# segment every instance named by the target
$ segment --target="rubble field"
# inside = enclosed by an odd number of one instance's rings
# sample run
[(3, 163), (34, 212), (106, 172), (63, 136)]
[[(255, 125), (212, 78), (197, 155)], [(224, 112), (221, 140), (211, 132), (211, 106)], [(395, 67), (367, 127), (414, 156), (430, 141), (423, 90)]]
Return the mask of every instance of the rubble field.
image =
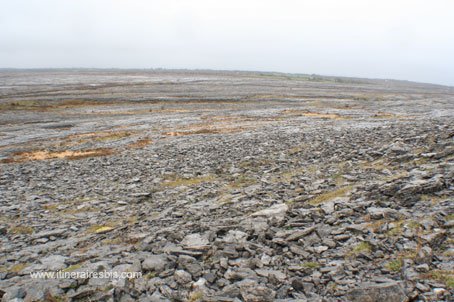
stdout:
[[(454, 88), (400, 81), (251, 72), (138, 70), (1, 70), (0, 75), (0, 301), (247, 301), (454, 301)], [(34, 272), (140, 272), (141, 277), (113, 278), (32, 278)]]

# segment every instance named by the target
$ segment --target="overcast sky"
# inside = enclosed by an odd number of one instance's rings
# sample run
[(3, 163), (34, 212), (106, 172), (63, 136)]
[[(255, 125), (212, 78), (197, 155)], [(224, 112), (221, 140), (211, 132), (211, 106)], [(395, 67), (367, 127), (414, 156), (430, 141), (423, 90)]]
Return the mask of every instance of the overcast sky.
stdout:
[(454, 85), (454, 0), (448, 0), (278, 0), (59, 0), (0, 0), (0, 67), (34, 68), (39, 67), (187, 68), (272, 71), (381, 78), (391, 78)]

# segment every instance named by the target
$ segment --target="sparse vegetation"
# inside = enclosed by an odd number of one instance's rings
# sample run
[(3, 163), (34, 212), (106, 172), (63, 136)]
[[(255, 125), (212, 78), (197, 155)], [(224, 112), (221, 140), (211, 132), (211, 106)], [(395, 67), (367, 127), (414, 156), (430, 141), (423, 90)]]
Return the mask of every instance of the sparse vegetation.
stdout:
[(409, 259), (414, 260), (416, 258), (417, 254), (419, 248), (415, 250), (409, 250), (401, 252), (398, 253), (398, 258), (401, 259)]
[(147, 138), (142, 138), (133, 143), (129, 144), (128, 146), (132, 148), (143, 148), (152, 143), (152, 140)]
[(52, 294), (48, 293), (48, 295), (46, 297), (46, 301), (59, 302), (66, 302), (70, 300), (67, 297), (59, 295), (53, 296)]
[(85, 100), (81, 100), (73, 99), (71, 100), (52, 101), (42, 100), (19, 100), (0, 104), (0, 111), (13, 110), (31, 110), (44, 111), (60, 109), (76, 108), (77, 107), (102, 105), (106, 103), (99, 101)]
[[(376, 220), (368, 223), (368, 228), (372, 230), (375, 234), (386, 222), (387, 221), (383, 219), (381, 220)], [(370, 221), (370, 218), (368, 219), (365, 221)]]
[(56, 211), (58, 207), (58, 204), (46, 204), (42, 206), (43, 208), (44, 209), (48, 211)]
[(107, 239), (102, 240), (102, 244), (107, 245), (120, 245), (125, 242), (119, 237), (115, 238)]
[(203, 300), (204, 296), (203, 292), (201, 291), (194, 291), (193, 293), (192, 291), (189, 297), (189, 300), (187, 301), (192, 302), (199, 302)]
[(381, 171), (385, 169), (392, 170), (393, 168), (391, 164), (387, 162), (383, 159), (378, 159), (378, 160), (367, 162), (363, 162), (360, 166), (364, 169), (371, 169), (379, 171)]
[(13, 157), (8, 158), (1, 161), (1, 162), (6, 163), (15, 163), (21, 162), (38, 160), (57, 159), (64, 159), (75, 160), (90, 157), (104, 156), (112, 154), (113, 150), (105, 148), (100, 148), (98, 149), (72, 151), (68, 150), (64, 151), (52, 151), (42, 150), (26, 152), (22, 152), (14, 154)]
[(157, 276), (156, 272), (152, 271), (154, 272), (149, 272), (143, 276), (144, 278), (148, 280), (156, 277)]
[(375, 114), (374, 113), (373, 118), (384, 119), (398, 118), (396, 117), (398, 116), (392, 113), (383, 112), (379, 112)]
[(69, 206), (69, 207), (58, 212), (64, 215), (73, 215), (82, 213), (95, 212), (99, 212), (100, 210), (99, 208), (92, 206), (85, 206), (81, 207)]
[(441, 201), (445, 200), (449, 198), (447, 195), (436, 196), (432, 195), (424, 194), (422, 195), (421, 196), (421, 200), (423, 201), (432, 203), (434, 205), (440, 202)]
[(132, 135), (132, 133), (127, 131), (118, 131), (114, 132), (107, 132), (97, 135), (96, 134), (93, 138), (94, 141), (113, 141), (122, 139), (128, 137)]
[(333, 198), (343, 197), (348, 194), (352, 190), (353, 186), (345, 186), (333, 191), (323, 193), (317, 196), (308, 202), (312, 205), (316, 205), (335, 199)]
[(418, 230), (422, 228), (421, 224), (418, 222), (414, 220), (408, 220), (405, 222), (405, 226), (409, 228), (414, 230)]
[(300, 265), (304, 268), (309, 269), (318, 269), (320, 266), (321, 265), (317, 262), (304, 262)]
[(401, 235), (403, 231), (403, 227), (404, 221), (402, 220), (398, 220), (400, 221), (395, 221), (391, 223), (392, 225), (392, 227), (387, 233), (388, 236), (401, 236)]
[(448, 288), (453, 289), (454, 287), (454, 271), (438, 270), (434, 270), (423, 276), (428, 279), (432, 279), (441, 282), (443, 282)]
[(290, 148), (288, 151), (289, 155), (294, 155), (299, 153), (303, 151), (304, 150), (304, 146), (297, 146)]
[(347, 254), (348, 257), (353, 257), (358, 255), (362, 253), (363, 254), (369, 254), (372, 252), (372, 248), (371, 244), (365, 241), (363, 241), (353, 247), (351, 251), (348, 253)]
[(295, 176), (302, 175), (306, 170), (305, 168), (301, 167), (302, 168), (298, 168), (286, 171), (281, 173), (274, 178), (274, 181), (277, 182), (281, 181), (287, 183), (291, 182)]
[(108, 223), (101, 225), (96, 224), (91, 226), (87, 228), (87, 233), (101, 234), (104, 233), (112, 231), (115, 227), (116, 223), (115, 222), (111, 222), (109, 223)]
[(257, 159), (241, 161), (238, 165), (238, 167), (245, 170), (250, 171), (256, 172), (261, 171), (271, 164), (272, 164), (272, 160), (263, 158), (257, 158)]
[(8, 269), (8, 272), (14, 273), (18, 273), (23, 270), (30, 265), (27, 263), (18, 263), (13, 265)]
[(349, 117), (340, 115), (335, 113), (327, 113), (313, 112), (305, 110), (293, 109), (288, 109), (281, 112), (281, 114), (285, 115), (298, 116), (302, 116), (315, 118), (326, 119), (334, 119), (338, 120), (345, 119), (349, 119)]
[(71, 265), (61, 271), (65, 272), (71, 272), (79, 269), (83, 266), (80, 264), (74, 264), (76, 265)]
[(10, 229), (9, 233), (19, 235), (17, 234), (27, 235), (31, 234), (35, 231), (34, 230), (32, 227), (28, 226), (18, 225), (20, 226), (15, 226)]
[(191, 135), (212, 134), (222, 134), (240, 132), (245, 130), (244, 128), (240, 127), (221, 127), (217, 128), (204, 128), (191, 130), (179, 131), (173, 131), (164, 133), (165, 135), (170, 136), (184, 136)]
[(396, 272), (400, 272), (402, 268), (403, 263), (401, 259), (395, 259), (397, 260), (393, 260), (385, 264), (385, 268), (389, 270), (389, 271)]
[(233, 189), (237, 189), (249, 186), (257, 183), (257, 181), (256, 179), (243, 174), (236, 178), (228, 184), (228, 187)]

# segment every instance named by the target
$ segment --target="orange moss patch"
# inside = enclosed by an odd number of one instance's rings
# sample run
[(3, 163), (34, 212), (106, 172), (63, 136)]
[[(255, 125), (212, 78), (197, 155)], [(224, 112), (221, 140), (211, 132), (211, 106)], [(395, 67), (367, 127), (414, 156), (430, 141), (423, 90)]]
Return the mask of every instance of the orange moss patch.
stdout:
[(316, 118), (327, 119), (335, 119), (337, 120), (346, 119), (349, 117), (342, 116), (338, 114), (330, 113), (325, 113), (313, 112), (302, 110), (292, 109), (289, 109), (282, 111), (282, 114), (296, 116), (303, 116)]
[(205, 115), (201, 117), (201, 120), (212, 123), (219, 123), (223, 124), (242, 123), (259, 122), (274, 121), (278, 120), (278, 117), (272, 116), (273, 117), (268, 116), (264, 116), (242, 115), (230, 116), (216, 115)]
[(245, 131), (249, 131), (278, 120), (276, 117), (249, 116), (245, 115), (228, 116), (220, 115), (204, 115), (200, 117), (201, 122), (181, 126), (181, 128), (173, 131), (171, 128), (167, 128), (163, 135), (170, 136), (182, 136), (202, 134), (219, 134), (236, 133)]
[(52, 145), (58, 148), (61, 147), (70, 147), (75, 146), (86, 143), (97, 143), (101, 142), (117, 141), (129, 137), (135, 133), (132, 131), (107, 131), (103, 132), (95, 132), (76, 134), (69, 135), (62, 140)]
[(63, 158), (72, 160), (85, 158), (90, 157), (103, 156), (112, 154), (114, 152), (110, 149), (106, 149), (102, 148), (102, 149), (85, 150), (75, 151), (65, 150), (67, 151), (58, 151), (54, 152), (45, 150), (42, 150), (27, 152), (16, 153), (12, 158), (2, 160), (2, 163), (9, 163), (39, 160), (55, 159), (58, 158), (63, 159)]
[(340, 115), (336, 114), (327, 114), (311, 112), (307, 112), (309, 113), (303, 113), (303, 116), (311, 117), (315, 117), (327, 119), (339, 119), (341, 118)]
[(203, 122), (187, 125), (175, 131), (164, 132), (163, 135), (170, 136), (182, 136), (202, 134), (221, 134), (242, 132), (247, 130), (251, 130), (256, 128), (261, 125), (268, 121), (262, 121), (256, 118), (253, 120), (243, 116), (230, 117), (218, 116), (204, 116), (200, 118), (204, 121)]
[(401, 119), (399, 120), (405, 119), (409, 119), (414, 117), (415, 116), (407, 115), (397, 114), (385, 112), (377, 112), (372, 116), (373, 118), (382, 119)]
[(140, 139), (135, 142), (128, 145), (129, 147), (134, 148), (142, 148), (152, 143), (152, 140), (147, 138), (143, 138), (145, 139)]

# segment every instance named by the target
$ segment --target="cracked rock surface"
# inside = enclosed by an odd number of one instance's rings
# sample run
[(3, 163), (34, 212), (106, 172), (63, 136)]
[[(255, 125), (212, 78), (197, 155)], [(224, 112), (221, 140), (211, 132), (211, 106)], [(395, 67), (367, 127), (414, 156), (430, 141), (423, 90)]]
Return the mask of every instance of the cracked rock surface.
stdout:
[[(0, 301), (439, 301), (452, 301), (454, 293), (454, 88), (406, 82), (241, 72), (187, 71), (62, 71), (0, 71)], [(31, 272), (141, 272), (139, 278), (31, 278)]]

